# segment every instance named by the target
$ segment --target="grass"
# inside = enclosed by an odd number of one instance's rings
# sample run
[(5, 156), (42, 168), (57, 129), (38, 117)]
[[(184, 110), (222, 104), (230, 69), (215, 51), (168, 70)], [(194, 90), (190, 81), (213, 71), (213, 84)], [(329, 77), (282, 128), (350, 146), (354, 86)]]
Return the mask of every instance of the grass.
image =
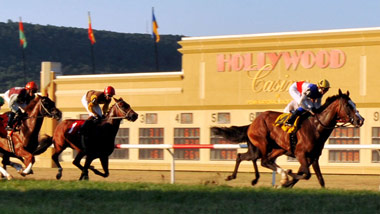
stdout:
[(254, 188), (207, 185), (167, 184), (108, 182), (91, 182), (40, 180), (15, 180), (0, 182), (0, 214), (31, 213), (74, 213), (110, 213), (114, 214), (121, 213), (171, 213), (175, 214), (190, 213), (202, 214), (207, 213), (327, 213), (380, 213), (380, 192), (331, 189), (276, 189), (265, 187)]

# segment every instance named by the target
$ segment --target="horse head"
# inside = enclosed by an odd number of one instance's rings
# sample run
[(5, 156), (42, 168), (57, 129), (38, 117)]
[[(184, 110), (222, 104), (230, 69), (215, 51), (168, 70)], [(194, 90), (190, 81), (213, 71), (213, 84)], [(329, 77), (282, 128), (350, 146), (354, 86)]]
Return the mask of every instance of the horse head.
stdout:
[(346, 123), (350, 123), (354, 126), (357, 127), (361, 127), (364, 123), (364, 119), (359, 113), (354, 102), (350, 99), (349, 94), (349, 90), (345, 95), (339, 88), (339, 92), (338, 99), (339, 100), (337, 113), (338, 121), (341, 122)]
[(114, 98), (115, 103), (116, 102), (113, 107), (114, 109), (114, 113), (116, 117), (120, 117), (121, 118), (126, 119), (133, 122), (137, 120), (138, 116), (138, 114), (133, 110), (129, 104), (125, 102), (122, 98), (118, 99)]
[(62, 116), (62, 112), (57, 108), (56, 107), (55, 102), (54, 102), (46, 96), (39, 96), (38, 94), (38, 97), (40, 101), (40, 114), (41, 112), (42, 116), (57, 119), (55, 120), (60, 120)]

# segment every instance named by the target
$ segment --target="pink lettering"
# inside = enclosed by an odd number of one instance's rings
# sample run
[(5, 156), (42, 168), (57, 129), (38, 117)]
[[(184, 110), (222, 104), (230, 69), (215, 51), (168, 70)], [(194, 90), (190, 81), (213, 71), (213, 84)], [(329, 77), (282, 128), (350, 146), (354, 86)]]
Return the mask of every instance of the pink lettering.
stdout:
[(267, 55), (271, 62), (272, 68), (272, 69), (276, 69), (275, 68), (278, 62), (281, 57), (281, 52), (280, 54), (274, 53), (267, 53)]
[(237, 71), (239, 71), (243, 69), (244, 65), (244, 58), (239, 54), (234, 54), (232, 57), (232, 70)]
[(294, 51), (294, 54), (291, 55), (289, 52), (283, 52), (281, 53), (285, 62), (286, 68), (288, 71), (291, 65), (294, 71), (295, 70), (296, 70), (300, 61), (303, 52), (302, 50), (300, 54), (297, 53), (297, 51)]
[(325, 68), (329, 66), (330, 62), (330, 56), (328, 52), (323, 50), (317, 53), (316, 60), (316, 65), (321, 68)]
[(223, 54), (218, 54), (217, 57), (217, 71), (220, 72), (231, 71), (231, 55), (225, 54), (227, 55)]
[(345, 53), (343, 51), (339, 50), (331, 50), (330, 54), (331, 56), (330, 68), (338, 68), (342, 67), (345, 63), (346, 59)]
[(315, 64), (315, 56), (313, 52), (309, 51), (304, 51), (301, 58), (301, 64), (304, 68), (308, 69), (312, 68)]

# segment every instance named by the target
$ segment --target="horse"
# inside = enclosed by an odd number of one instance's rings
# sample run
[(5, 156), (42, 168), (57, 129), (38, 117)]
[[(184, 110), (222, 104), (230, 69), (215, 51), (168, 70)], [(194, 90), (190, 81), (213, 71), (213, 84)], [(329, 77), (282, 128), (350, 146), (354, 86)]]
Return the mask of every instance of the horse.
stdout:
[[(274, 125), (275, 121), (282, 112), (268, 111), (261, 113), (249, 126), (247, 132), (240, 131), (241, 134), (248, 138), (249, 142), (260, 151), (261, 159), (261, 165), (274, 171), (281, 174), (281, 187), (292, 187), (301, 179), (308, 180), (311, 176), (309, 168), (312, 165), (321, 187), (325, 187), (325, 183), (319, 165), (319, 158), (322, 152), (325, 143), (335, 127), (343, 126), (348, 123), (356, 127), (361, 127), (364, 123), (364, 119), (359, 113), (354, 103), (349, 96), (349, 91), (345, 94), (339, 89), (337, 95), (327, 98), (325, 104), (312, 115), (302, 120), (299, 128), (296, 133), (297, 142), (295, 146), (292, 145), (289, 133), (285, 132), (278, 126)], [(297, 158), (300, 164), (298, 172), (294, 173), (290, 170), (284, 170), (275, 163), (275, 159), (283, 154)], [(292, 180), (288, 180), (288, 176), (292, 176)], [(344, 124), (338, 126), (338, 122)]]
[[(81, 133), (73, 131), (76, 125), (81, 122), (83, 125), (84, 120), (75, 120), (71, 119), (65, 120), (58, 124), (54, 132), (52, 140), (55, 150), (52, 159), (59, 169), (55, 179), (59, 180), (62, 176), (62, 171), (63, 171), (58, 158), (61, 153), (68, 147), (69, 147), (77, 151), (78, 153), (74, 159), (73, 164), (79, 168), (82, 172), (79, 180), (89, 180), (88, 169), (92, 170), (96, 174), (105, 177), (109, 177), (108, 162), (108, 158), (114, 150), (114, 141), (122, 119), (126, 119), (133, 122), (137, 120), (138, 114), (133, 110), (129, 104), (125, 102), (122, 98), (118, 99), (114, 98), (115, 104), (110, 108), (105, 117), (100, 123), (89, 127), (88, 126), (90, 135), (84, 144), (82, 140)], [(91, 166), (92, 161), (99, 157), (104, 173), (97, 170)], [(80, 163), (81, 159), (86, 155), (86, 161), (83, 167)]]
[[(54, 102), (46, 96), (37, 95), (26, 107), (24, 110), (27, 116), (20, 118), (19, 130), (13, 130), (5, 139), (3, 135), (0, 139), (0, 153), (3, 153), (3, 161), (4, 169), (6, 169), (6, 165), (10, 165), (16, 168), (22, 176), (32, 173), (32, 166), (35, 161), (34, 156), (43, 152), (35, 153), (39, 149), (40, 143), (44, 144), (48, 136), (44, 136), (39, 139), (39, 134), (43, 121), (44, 117), (53, 118), (60, 121), (62, 115), (61, 111), (56, 107)], [(26, 168), (23, 171), (20, 165), (9, 161), (9, 157), (15, 157), (21, 160), (24, 164)], [(2, 117), (3, 119), (2, 123), (6, 124), (8, 119), (5, 113)]]

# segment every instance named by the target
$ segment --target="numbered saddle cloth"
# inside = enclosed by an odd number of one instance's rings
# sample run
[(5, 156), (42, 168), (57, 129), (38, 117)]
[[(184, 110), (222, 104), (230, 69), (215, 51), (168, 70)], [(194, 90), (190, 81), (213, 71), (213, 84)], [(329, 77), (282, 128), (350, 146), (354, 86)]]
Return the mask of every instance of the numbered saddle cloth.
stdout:
[(72, 124), (70, 129), (66, 132), (69, 134), (74, 134), (78, 133), (82, 125), (84, 124), (85, 120), (78, 120), (76, 121)]
[(298, 124), (299, 120), (300, 117), (298, 115), (295, 121), (292, 126), (285, 125), (286, 121), (288, 121), (292, 114), (290, 113), (284, 113), (280, 115), (279, 115), (276, 120), (274, 124), (275, 126), (279, 126), (286, 132), (291, 133), (295, 133), (298, 128)]

